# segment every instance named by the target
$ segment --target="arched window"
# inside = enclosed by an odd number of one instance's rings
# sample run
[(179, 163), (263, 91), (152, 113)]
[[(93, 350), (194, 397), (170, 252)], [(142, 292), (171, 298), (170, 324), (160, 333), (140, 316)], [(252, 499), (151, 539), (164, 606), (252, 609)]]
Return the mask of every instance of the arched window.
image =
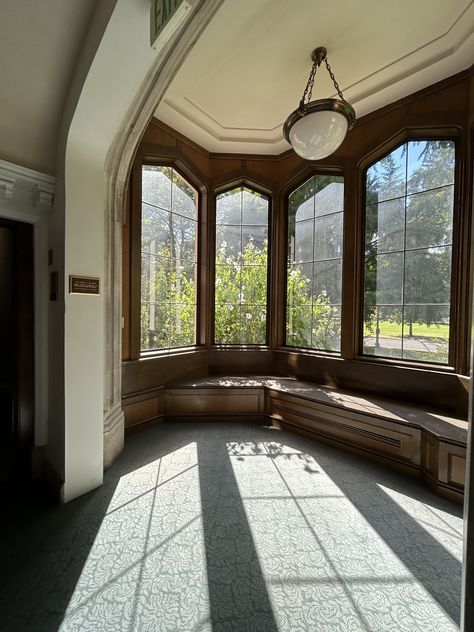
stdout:
[(239, 344), (267, 345), (268, 248), (269, 226), (269, 198), (242, 185), (217, 195), (216, 202), (215, 276), (215, 298), (214, 343), (228, 345)]
[(343, 230), (344, 182), (343, 176), (321, 175), (314, 175), (289, 195), (288, 210), (288, 240), (286, 310), (286, 345), (328, 351), (340, 351)]
[(366, 174), (366, 185), (363, 352), (368, 355), (447, 364), (449, 352), (452, 250), (455, 162), (455, 142), (450, 140), (414, 140), (405, 143), (370, 167)]
[(171, 166), (142, 165), (141, 253), (141, 351), (164, 349), (194, 345), (196, 341), (196, 294), (198, 203), (198, 194), (190, 184)]

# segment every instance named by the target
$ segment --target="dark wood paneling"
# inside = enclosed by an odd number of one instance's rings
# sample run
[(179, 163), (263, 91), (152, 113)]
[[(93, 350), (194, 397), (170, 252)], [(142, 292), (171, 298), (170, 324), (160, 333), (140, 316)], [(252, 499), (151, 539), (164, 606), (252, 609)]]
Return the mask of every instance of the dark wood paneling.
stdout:
[(296, 423), (296, 424), (282, 420), (274, 420), (273, 425), (278, 428), (300, 435), (360, 457), (365, 458), (380, 465), (394, 469), (403, 474), (415, 477), (419, 477), (419, 469), (409, 463), (392, 459), (387, 459), (387, 457), (353, 444), (349, 444), (329, 435), (318, 434), (312, 427), (303, 427)]
[(208, 389), (203, 388), (191, 389), (169, 388), (166, 395), (165, 413), (168, 421), (176, 417), (182, 419), (207, 419), (211, 417), (215, 419), (227, 419), (244, 420), (250, 417), (253, 421), (257, 418), (262, 418), (265, 412), (264, 407), (264, 388), (245, 388), (236, 389), (228, 388), (218, 389), (214, 388)]
[(436, 479), (439, 466), (439, 459), (438, 442), (434, 436), (424, 432), (421, 441), (421, 461), (422, 469), (432, 477)]
[(466, 449), (457, 448), (463, 453), (455, 454), (450, 450), (448, 461), (448, 481), (449, 485), (454, 485), (464, 489), (466, 476)]
[(466, 456), (466, 446), (459, 446), (444, 442), (440, 442), (439, 447), (439, 462), (438, 479), (443, 483), (450, 487), (457, 487), (462, 490), (464, 488), (465, 478)]
[(275, 373), (274, 360), (274, 354), (272, 350), (254, 350), (250, 348), (244, 348), (240, 349), (211, 349), (209, 352), (209, 373), (215, 375), (272, 375)]
[(421, 478), (439, 495), (459, 503), (463, 503), (464, 493), (464, 488), (466, 473), (466, 445), (460, 445), (438, 440), (428, 433), (423, 433), (422, 442), (422, 465)]
[(268, 401), (268, 413), (273, 420), (286, 421), (311, 431), (316, 435), (321, 435), (341, 441), (387, 457), (407, 462), (418, 467), (420, 463), (420, 430), (412, 427), (369, 417), (355, 412), (351, 412), (332, 406), (326, 406), (318, 402), (302, 402), (300, 398), (281, 394), (270, 391)]
[(146, 400), (139, 402), (124, 405), (123, 409), (125, 418), (125, 428), (156, 419), (163, 416), (160, 404), (160, 399), (156, 397), (156, 398)]
[(275, 352), (274, 370), (279, 374), (313, 381), (319, 384), (397, 399), (446, 410), (467, 419), (468, 391), (469, 379), (453, 373), (438, 371), (430, 371), (408, 366), (403, 367), (393, 363), (380, 363), (367, 360), (348, 360), (337, 357), (324, 356), (287, 350), (279, 350)]
[[(291, 150), (279, 156), (252, 156), (212, 154), (155, 119), (147, 129), (137, 156), (138, 163), (144, 157), (180, 161), (199, 177), (206, 188), (208, 199), (202, 205), (205, 216), (212, 217), (214, 191), (231, 180), (246, 179), (270, 192), (273, 199), (271, 311), (273, 316), (268, 350), (211, 349), (212, 221), (204, 229), (201, 286), (201, 312), (200, 343), (210, 351), (208, 357), (184, 361), (178, 356), (158, 357), (154, 360), (139, 361), (139, 313), (136, 306), (140, 298), (132, 276), (130, 298), (131, 304), (130, 353), (123, 358), (137, 361), (124, 364), (123, 377), (125, 394), (193, 375), (220, 374), (276, 374), (293, 376), (343, 388), (443, 408), (451, 413), (466, 416), (468, 399), (467, 376), (469, 347), (469, 274), (472, 264), (470, 256), (470, 218), (472, 148), (470, 135), (474, 117), (470, 108), (474, 91), (474, 77), (472, 68), (359, 119), (338, 151), (326, 159), (315, 163), (304, 162)], [(458, 151), (458, 195), (459, 209), (455, 239), (457, 250), (453, 303), (455, 343), (452, 354), (454, 368), (445, 370), (382, 360), (359, 358), (361, 331), (361, 306), (363, 199), (364, 170), (368, 163), (406, 139), (427, 135), (456, 136)], [(314, 173), (331, 171), (344, 172), (346, 192), (345, 209), (342, 347), (341, 357), (282, 349), (284, 330), (286, 198), (293, 185)], [(136, 251), (139, 244), (139, 230), (131, 228), (131, 265), (139, 269)], [(134, 196), (134, 205), (140, 204)]]
[(138, 394), (134, 394), (124, 398), (122, 405), (125, 419), (125, 435), (144, 429), (162, 422), (164, 419), (164, 406), (165, 390), (161, 387), (144, 391)]
[(146, 358), (122, 364), (122, 392), (124, 398), (177, 380), (204, 376), (208, 374), (208, 355), (204, 350), (194, 352)]

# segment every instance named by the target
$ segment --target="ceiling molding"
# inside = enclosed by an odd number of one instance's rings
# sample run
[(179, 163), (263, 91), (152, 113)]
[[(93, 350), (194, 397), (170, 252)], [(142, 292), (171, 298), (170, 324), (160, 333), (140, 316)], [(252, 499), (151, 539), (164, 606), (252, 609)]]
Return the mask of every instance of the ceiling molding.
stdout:
[[(251, 142), (274, 143), (281, 139), (281, 129), (282, 125), (279, 124), (273, 128), (266, 129), (252, 128), (230, 127), (223, 126), (215, 119), (206, 113), (189, 99), (185, 97), (192, 110), (197, 110), (202, 118), (201, 120), (188, 109), (179, 105), (177, 101), (170, 99), (165, 100), (165, 104), (194, 124), (199, 126), (206, 131), (218, 141), (232, 141), (238, 139), (239, 142)], [(269, 134), (274, 133), (273, 139)]]
[[(366, 114), (469, 67), (472, 63), (472, 50), (474, 46), (474, 1), (470, 0), (442, 32), (426, 42), (343, 87), (346, 99), (355, 107), (358, 118)], [(282, 134), (283, 121), (268, 128), (247, 126), (243, 117), (241, 125), (228, 125), (217, 116), (200, 105), (191, 91), (174, 93), (172, 87), (155, 114), (159, 119), (212, 152), (280, 153), (289, 147)], [(191, 54), (189, 60), (189, 64), (192, 69), (193, 59)]]
[[(372, 79), (383, 76), (375, 85), (368, 89), (364, 89), (349, 98), (353, 105), (384, 89), (390, 85), (396, 84), (413, 75), (433, 66), (443, 60), (447, 60), (458, 52), (474, 35), (474, 1), (470, 1), (453, 23), (443, 34), (437, 37), (368, 75), (362, 79), (345, 87), (344, 91), (350, 91)], [(451, 36), (454, 40), (450, 42), (446, 42), (446, 46), (441, 50), (435, 46)], [(399, 68), (410, 58), (414, 59), (410, 67), (403, 69)], [(465, 67), (456, 69), (461, 71), (472, 64), (472, 48), (470, 60)], [(429, 56), (424, 59), (419, 58), (428, 50)], [(393, 71), (389, 78), (384, 77), (388, 71)], [(461, 30), (463, 22), (468, 28)], [(458, 26), (459, 33), (454, 32)], [(461, 18), (466, 18), (464, 22)]]
[(53, 204), (56, 181), (52, 176), (17, 165), (0, 159), (0, 214), (5, 217), (9, 210), (8, 216), (20, 220), (35, 221), (51, 208)]

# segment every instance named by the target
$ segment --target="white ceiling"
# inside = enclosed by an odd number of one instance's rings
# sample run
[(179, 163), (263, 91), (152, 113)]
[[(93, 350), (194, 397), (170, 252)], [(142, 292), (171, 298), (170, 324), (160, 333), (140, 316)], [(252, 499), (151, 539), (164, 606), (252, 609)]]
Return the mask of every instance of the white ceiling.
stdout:
[[(226, 0), (172, 82), (165, 98), (156, 111), (158, 118), (210, 151), (223, 152), (278, 154), (290, 148), (282, 136), (282, 125), (288, 114), (297, 107), (307, 81), (312, 62), (309, 55), (317, 45), (328, 48), (328, 59), (346, 99), (353, 105), (359, 117), (470, 66), (474, 61), (474, 2), (465, 0), (340, 0), (331, 3), (326, 0)], [(333, 96), (335, 91), (326, 71), (322, 66), (316, 78), (313, 99)]]
[[(310, 53), (316, 46), (323, 45), (328, 48), (328, 57), (346, 98), (352, 103), (360, 116), (467, 67), (474, 62), (474, 0), (342, 0), (331, 3), (327, 0), (226, 0), (174, 79), (164, 100), (157, 110), (158, 118), (211, 151), (278, 154), (289, 148), (280, 131), (285, 118), (297, 105), (307, 80), (311, 66)], [(51, 174), (55, 172), (58, 132), (65, 100), (76, 61), (97, 0), (0, 0), (0, 158)], [(321, 69), (315, 84), (314, 98), (330, 96), (334, 90), (325, 70)]]
[(51, 174), (55, 171), (58, 132), (65, 100), (77, 58), (97, 0), (0, 0), (0, 158), (18, 164)]

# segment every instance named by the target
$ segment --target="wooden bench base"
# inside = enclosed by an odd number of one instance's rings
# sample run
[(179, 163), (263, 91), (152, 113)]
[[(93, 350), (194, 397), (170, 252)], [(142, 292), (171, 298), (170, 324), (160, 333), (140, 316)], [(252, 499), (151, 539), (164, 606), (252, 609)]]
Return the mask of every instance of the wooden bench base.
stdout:
[(164, 421), (232, 421), (258, 423), (268, 423), (365, 457), (410, 475), (420, 477), (438, 494), (460, 503), (463, 499), (467, 433), (467, 422), (446, 416), (438, 411), (431, 411), (391, 400), (319, 386), (291, 378), (261, 377), (211, 377), (169, 385), (128, 397), (124, 402), (124, 408), (127, 432)]

